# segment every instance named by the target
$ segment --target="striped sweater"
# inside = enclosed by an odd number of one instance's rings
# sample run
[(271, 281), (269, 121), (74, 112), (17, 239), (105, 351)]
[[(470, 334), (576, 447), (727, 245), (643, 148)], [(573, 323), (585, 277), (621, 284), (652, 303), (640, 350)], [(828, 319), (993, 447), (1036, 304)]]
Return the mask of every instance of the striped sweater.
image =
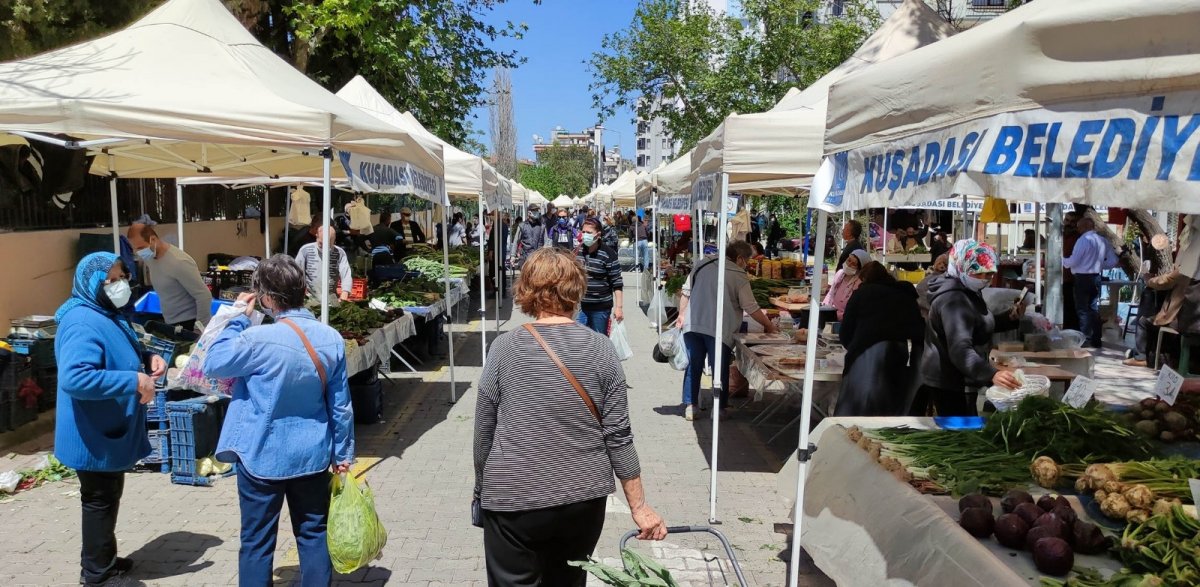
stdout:
[(623, 289), (623, 281), (620, 264), (617, 253), (609, 246), (602, 244), (593, 252), (585, 248), (580, 250), (578, 257), (583, 264), (587, 275), (587, 289), (582, 301), (582, 310), (587, 311), (604, 311), (613, 308), (614, 298), (613, 292)]
[(600, 425), (578, 394), (533, 337), (522, 327), (498, 337), (489, 352), (478, 390), (474, 444), (475, 490), (483, 508), (492, 511), (521, 511), (561, 506), (602, 497), (615, 492), (614, 472), (622, 480), (641, 476), (629, 418), (625, 376), (610, 340), (578, 324), (538, 325), (535, 327), (591, 397), (602, 417)]

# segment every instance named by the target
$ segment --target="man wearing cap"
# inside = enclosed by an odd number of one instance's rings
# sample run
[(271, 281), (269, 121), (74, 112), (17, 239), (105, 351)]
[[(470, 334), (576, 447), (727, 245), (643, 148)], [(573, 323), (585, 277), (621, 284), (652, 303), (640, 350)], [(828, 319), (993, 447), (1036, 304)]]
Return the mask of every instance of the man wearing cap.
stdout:
[(401, 219), (391, 224), (391, 228), (397, 233), (399, 240), (398, 242), (401, 247), (409, 244), (426, 242), (426, 238), (420, 226), (416, 221), (412, 220), (412, 210), (407, 207), (401, 208)]
[(522, 223), (519, 228), (519, 239), (513, 255), (517, 260), (517, 268), (520, 269), (530, 254), (545, 245), (545, 229), (538, 205), (530, 204), (527, 210), (527, 221)]

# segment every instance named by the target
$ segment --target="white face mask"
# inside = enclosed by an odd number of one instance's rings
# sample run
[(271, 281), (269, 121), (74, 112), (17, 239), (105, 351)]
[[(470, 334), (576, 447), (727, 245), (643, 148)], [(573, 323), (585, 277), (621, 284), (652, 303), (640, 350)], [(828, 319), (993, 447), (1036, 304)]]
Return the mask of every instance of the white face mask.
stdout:
[(123, 308), (129, 301), (131, 297), (131, 288), (127, 280), (122, 279), (104, 286), (104, 291), (110, 302), (118, 309)]
[(843, 270), (845, 275), (851, 277), (855, 276), (858, 272), (857, 268), (847, 266), (843, 268)]
[(986, 288), (990, 283), (990, 279), (982, 279), (969, 276), (965, 276), (962, 281), (966, 287), (974, 291), (979, 292)]

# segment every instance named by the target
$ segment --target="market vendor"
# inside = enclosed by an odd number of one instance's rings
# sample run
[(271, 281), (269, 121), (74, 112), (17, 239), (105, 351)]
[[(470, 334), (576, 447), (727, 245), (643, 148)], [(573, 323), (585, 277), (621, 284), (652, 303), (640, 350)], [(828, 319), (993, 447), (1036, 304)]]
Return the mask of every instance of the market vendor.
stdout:
[(159, 237), (153, 226), (134, 223), (128, 230), (127, 237), (137, 256), (147, 270), (150, 281), (158, 296), (164, 320), (169, 325), (189, 331), (202, 329), (211, 317), (212, 293), (205, 284), (195, 260), (179, 248), (166, 242)]
[(730, 244), (725, 251), (726, 263), (723, 295), (718, 295), (719, 259), (714, 256), (698, 263), (689, 276), (681, 291), (676, 327), (682, 329), (689, 362), (683, 381), (682, 397), (685, 419), (694, 421), (696, 408), (700, 403), (700, 382), (705, 363), (714, 363), (718, 332), (716, 323), (717, 303), (724, 303), (720, 333), (722, 348), (722, 364), (716, 368), (721, 375), (720, 417), (724, 419), (727, 413), (729, 394), (729, 369), (732, 361), (734, 332), (738, 330), (746, 314), (759, 323), (767, 333), (777, 333), (779, 329), (760, 308), (755, 300), (745, 268), (754, 251), (748, 243), (741, 241)]
[(331, 297), (347, 301), (352, 290), (353, 284), (348, 256), (342, 248), (331, 244), (331, 237), (328, 227), (319, 227), (317, 241), (303, 246), (294, 260), (304, 273), (308, 294), (311, 298), (320, 299), (320, 289), (321, 281), (320, 274), (322, 250), (324, 245), (330, 245), (329, 250), (331, 254), (329, 261), (329, 290)]
[(1025, 309), (1023, 302), (1019, 302), (1006, 314), (992, 315), (980, 293), (990, 282), (997, 269), (997, 255), (989, 245), (970, 239), (957, 241), (949, 253), (947, 273), (929, 283), (930, 310), (921, 365), (921, 382), (909, 414), (924, 417), (931, 404), (940, 416), (977, 416), (976, 389), (992, 385), (1014, 389), (1020, 384), (1011, 371), (996, 368), (989, 359), (993, 333), (1016, 328)]
[(420, 243), (426, 243), (426, 237), (418, 223), (412, 219), (412, 209), (405, 207), (400, 210), (401, 219), (391, 223), (390, 227), (405, 244)]

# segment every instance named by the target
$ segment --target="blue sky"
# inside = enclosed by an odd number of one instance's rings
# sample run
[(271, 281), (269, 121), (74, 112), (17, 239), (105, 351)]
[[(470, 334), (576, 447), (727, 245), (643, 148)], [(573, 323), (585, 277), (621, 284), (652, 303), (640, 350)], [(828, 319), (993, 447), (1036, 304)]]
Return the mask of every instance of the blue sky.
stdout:
[[(500, 39), (496, 45), (502, 49), (516, 49), (528, 61), (512, 72), (515, 117), (518, 134), (518, 157), (533, 158), (533, 134), (547, 138), (558, 125), (576, 132), (597, 123), (588, 86), (593, 78), (584, 63), (599, 48), (603, 35), (627, 28), (632, 20), (638, 0), (543, 0), (542, 5), (534, 5), (532, 0), (510, 0), (494, 11), (490, 19), (498, 23), (507, 20), (526, 23), (529, 28), (523, 40)], [(623, 158), (634, 159), (635, 138), (631, 111), (622, 111), (611, 119), (603, 121), (606, 128), (605, 143), (610, 146), (620, 144)], [(488, 111), (486, 107), (475, 109), (473, 125), (484, 134), (483, 142), (490, 147)]]

